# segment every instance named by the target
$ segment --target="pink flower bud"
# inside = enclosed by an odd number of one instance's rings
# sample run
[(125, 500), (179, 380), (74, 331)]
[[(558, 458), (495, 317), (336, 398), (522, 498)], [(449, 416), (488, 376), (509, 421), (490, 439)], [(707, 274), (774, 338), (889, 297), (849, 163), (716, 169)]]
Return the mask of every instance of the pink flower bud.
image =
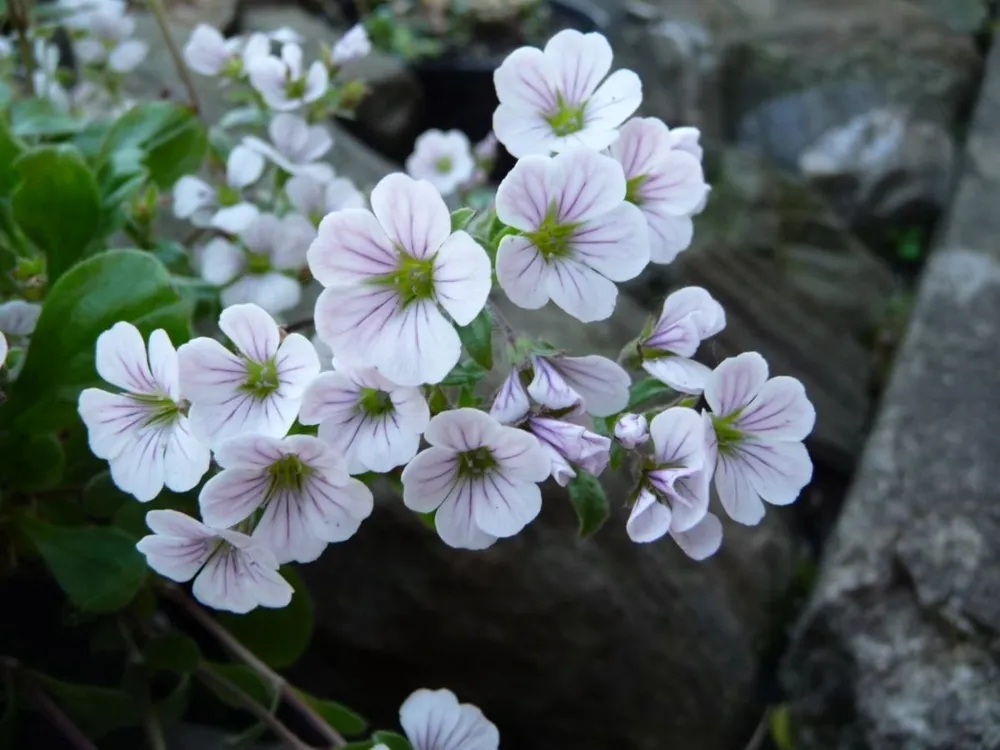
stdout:
[(618, 421), (614, 429), (615, 438), (627, 449), (633, 449), (649, 440), (648, 423), (646, 417), (640, 414), (629, 413), (622, 416)]

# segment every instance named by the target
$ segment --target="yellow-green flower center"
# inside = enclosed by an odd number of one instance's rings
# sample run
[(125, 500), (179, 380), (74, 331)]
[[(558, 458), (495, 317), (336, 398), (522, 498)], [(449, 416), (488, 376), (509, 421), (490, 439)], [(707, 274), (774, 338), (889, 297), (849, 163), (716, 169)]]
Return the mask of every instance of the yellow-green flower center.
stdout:
[(390, 394), (378, 389), (365, 387), (361, 389), (361, 395), (359, 399), (359, 405), (362, 411), (367, 415), (377, 417), (382, 416), (393, 411), (394, 407)]
[(434, 298), (435, 287), (434, 282), (434, 258), (418, 259), (411, 256), (397, 248), (400, 260), (398, 269), (394, 272), (376, 280), (376, 283), (384, 284), (393, 287), (399, 294), (401, 307), (405, 307), (414, 302)]
[(184, 414), (180, 405), (172, 399), (164, 395), (130, 394), (131, 398), (143, 404), (152, 407), (144, 426), (158, 426), (171, 424)]
[(288, 99), (299, 99), (305, 96), (307, 83), (304, 77), (297, 79), (291, 79), (286, 82), (286, 95)]
[(744, 439), (744, 433), (732, 424), (739, 417), (739, 410), (725, 417), (711, 416), (713, 427), (715, 431), (719, 451), (724, 452), (730, 449)]
[(449, 174), (453, 168), (453, 161), (451, 157), (447, 156), (442, 156), (434, 161), (434, 170), (440, 174)]
[(640, 193), (642, 187), (648, 179), (648, 175), (639, 175), (627, 180), (626, 194), (625, 201), (641, 207), (645, 200)]
[(568, 256), (571, 252), (570, 241), (578, 226), (577, 224), (561, 224), (556, 217), (556, 209), (554, 204), (539, 227), (535, 231), (523, 233), (540, 252), (543, 258), (547, 262)]
[(265, 253), (256, 253), (247, 251), (247, 271), (252, 274), (262, 274), (268, 272), (271, 268), (271, 264), (270, 257)]
[(248, 359), (244, 359), (246, 370), (246, 379), (240, 388), (258, 399), (262, 400), (274, 393), (279, 388), (279, 379), (276, 364), (272, 358), (261, 364)]
[(312, 471), (297, 455), (289, 454), (284, 456), (269, 467), (268, 471), (270, 478), (269, 495), (279, 491), (286, 490), (300, 491), (304, 480)]
[(482, 446), (472, 450), (458, 453), (458, 471), (460, 476), (467, 476), (476, 478), (481, 477), (496, 468), (498, 464), (491, 451), (488, 447)]
[(566, 136), (583, 130), (585, 126), (585, 116), (586, 102), (577, 106), (569, 105), (563, 98), (561, 92), (557, 96), (557, 107), (555, 112), (548, 114), (545, 118), (557, 136)]
[(223, 185), (218, 188), (217, 193), (217, 200), (220, 206), (226, 207), (236, 205), (240, 200), (240, 194), (236, 189), (228, 185)]

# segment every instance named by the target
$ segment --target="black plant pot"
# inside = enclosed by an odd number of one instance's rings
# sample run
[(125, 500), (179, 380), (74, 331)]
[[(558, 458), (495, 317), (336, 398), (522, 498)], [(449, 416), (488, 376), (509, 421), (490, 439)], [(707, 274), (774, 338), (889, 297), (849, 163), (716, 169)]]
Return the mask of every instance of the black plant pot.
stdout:
[[(362, 123), (351, 123), (346, 126), (358, 137), (373, 146), (395, 161), (401, 162), (411, 153), (416, 136), (428, 129), (460, 129), (475, 143), (491, 131), (493, 113), (498, 104), (492, 74), (515, 45), (501, 54), (475, 57), (464, 55), (462, 49), (452, 50), (440, 57), (411, 62), (409, 66), (419, 83), (423, 95), (422, 106), (407, 133), (390, 144), (372, 142)], [(607, 25), (606, 14), (585, 0), (547, 0), (550, 7), (550, 27), (553, 32), (566, 28), (574, 28), (585, 32), (603, 30)], [(493, 175), (494, 179), (502, 178), (514, 161), (502, 153)]]

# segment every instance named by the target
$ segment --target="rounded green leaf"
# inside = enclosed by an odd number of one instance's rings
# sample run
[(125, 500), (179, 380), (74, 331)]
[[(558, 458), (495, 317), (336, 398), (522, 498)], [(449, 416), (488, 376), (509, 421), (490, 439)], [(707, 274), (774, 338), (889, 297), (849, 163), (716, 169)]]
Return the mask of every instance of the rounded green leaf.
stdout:
[(146, 646), (143, 654), (146, 665), (150, 670), (172, 672), (182, 674), (190, 674), (197, 669), (201, 657), (197, 644), (188, 636), (179, 632), (171, 632), (158, 637), (149, 642)]
[(604, 523), (610, 515), (610, 507), (603, 488), (597, 478), (588, 473), (578, 470), (577, 476), (570, 480), (568, 487), (570, 500), (578, 516), (580, 536), (585, 538), (594, 534)]
[(487, 370), (491, 370), (493, 366), (493, 348), (492, 344), (493, 320), (488, 308), (484, 308), (468, 326), (458, 326), (457, 330), (462, 343), (470, 357), (478, 364)]
[(29, 347), (24, 366), (10, 391), (8, 400), (0, 409), (0, 423), (37, 432), (59, 429), (77, 422), (76, 409), (78, 395), (84, 387), (102, 385), (94, 365), (97, 336), (119, 321), (128, 321), (136, 325), (145, 335), (157, 328), (165, 329), (176, 347), (190, 337), (189, 309), (171, 282), (169, 274), (160, 262), (149, 254), (134, 250), (116, 250), (99, 254), (79, 264), (62, 277), (49, 292)]
[(60, 586), (74, 604), (84, 610), (95, 612), (110, 612), (120, 609), (132, 601), (145, 580), (147, 572), (146, 559), (136, 550), (134, 539), (118, 529), (97, 527), (66, 527), (56, 526), (34, 518), (22, 517), (18, 526), (33, 544)]
[(145, 154), (145, 164), (153, 181), (163, 188), (169, 187), (181, 176), (198, 170), (204, 159), (208, 145), (208, 136), (204, 125), (191, 110), (175, 103), (159, 101), (138, 104), (121, 117), (108, 135), (103, 148), (105, 159), (121, 149), (141, 149)]
[(297, 695), (332, 727), (341, 733), (350, 736), (360, 734), (366, 730), (367, 724), (365, 720), (352, 710), (336, 701), (316, 698), (296, 689)]
[(60, 485), (63, 474), (65, 461), (62, 445), (54, 434), (36, 435), (5, 434), (0, 437), (0, 454), (5, 458), (0, 463), (0, 478), (4, 487), (16, 491), (35, 491), (51, 489)]
[(273, 667), (282, 668), (292, 665), (306, 652), (312, 636), (314, 623), (313, 606), (308, 589), (293, 568), (286, 566), (281, 569), (281, 573), (294, 589), (292, 600), (287, 607), (280, 609), (259, 608), (245, 615), (239, 615), (222, 612), (218, 614), (218, 621), (258, 657)]
[(91, 244), (100, 237), (101, 198), (95, 176), (78, 150), (71, 146), (55, 145), (33, 149), (23, 154), (14, 164), (22, 183), (12, 192), (11, 203), (14, 220), (24, 232), (46, 256), (49, 282), (57, 279), (91, 249)]
[(65, 682), (33, 671), (31, 677), (45, 694), (52, 698), (84, 733), (93, 739), (98, 739), (114, 730), (137, 725), (141, 722), (142, 713), (137, 699), (124, 690), (106, 687)]

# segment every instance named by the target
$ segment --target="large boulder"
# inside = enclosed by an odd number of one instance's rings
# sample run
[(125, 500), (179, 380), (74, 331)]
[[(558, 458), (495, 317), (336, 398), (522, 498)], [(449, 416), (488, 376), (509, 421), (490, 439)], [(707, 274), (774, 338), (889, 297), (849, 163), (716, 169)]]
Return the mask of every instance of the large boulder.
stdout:
[(851, 493), (827, 550), (818, 582), (784, 666), (798, 750), (977, 750), (1000, 747), (1000, 669), (997, 662), (1000, 610), (1000, 518), (996, 500), (1000, 477), (1000, 435), (995, 428), (1000, 329), (1000, 254), (997, 247), (1000, 219), (995, 207), (1000, 199), (1000, 140), (995, 125), (1000, 115), (1000, 48), (993, 47), (980, 103), (970, 130), (963, 173), (946, 226), (926, 268), (910, 325)]

